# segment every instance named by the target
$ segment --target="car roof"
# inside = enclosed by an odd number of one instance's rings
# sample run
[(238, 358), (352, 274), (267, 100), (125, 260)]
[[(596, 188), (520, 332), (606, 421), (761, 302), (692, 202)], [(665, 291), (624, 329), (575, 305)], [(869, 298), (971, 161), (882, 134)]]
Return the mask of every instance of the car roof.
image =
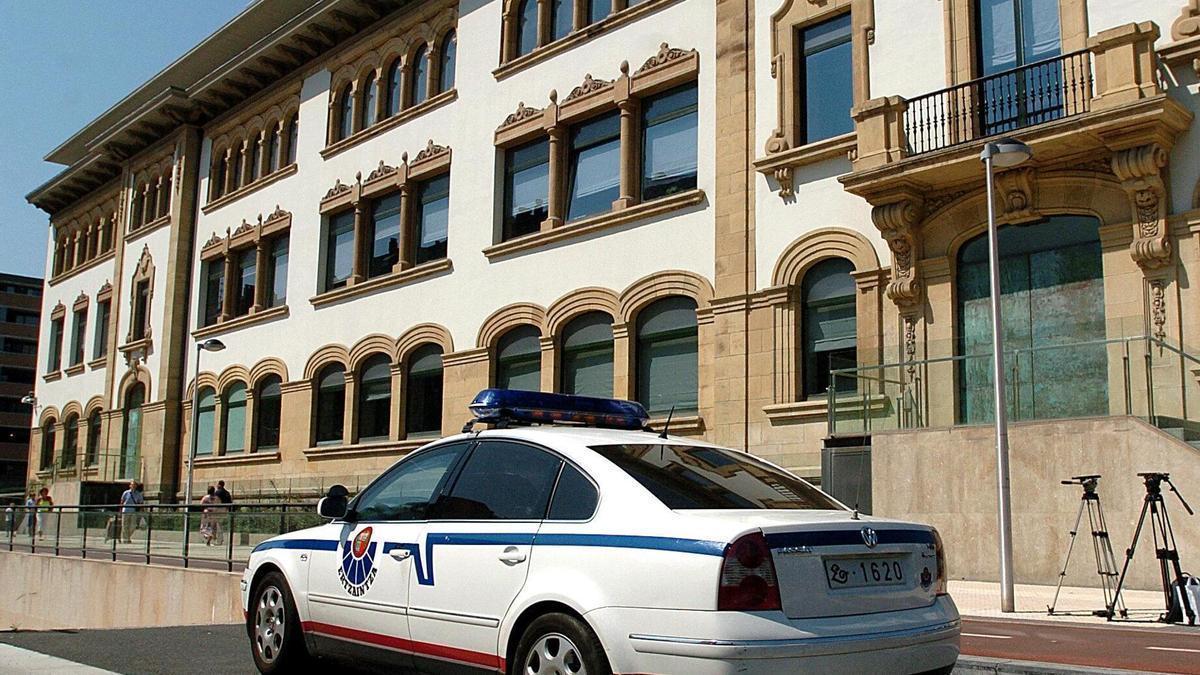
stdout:
[(512, 438), (557, 447), (563, 444), (588, 446), (624, 444), (658, 444), (719, 447), (701, 440), (668, 435), (664, 440), (658, 433), (636, 430), (623, 430), (592, 427), (559, 425), (513, 427), (502, 429), (491, 429), (449, 437), (443, 440), (474, 438)]

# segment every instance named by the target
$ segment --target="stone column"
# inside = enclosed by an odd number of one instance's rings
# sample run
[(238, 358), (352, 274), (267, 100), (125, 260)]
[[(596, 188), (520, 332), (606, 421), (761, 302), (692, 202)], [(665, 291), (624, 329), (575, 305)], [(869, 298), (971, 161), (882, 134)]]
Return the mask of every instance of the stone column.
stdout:
[(566, 168), (567, 138), (565, 125), (557, 124), (549, 129), (549, 152), (548, 171), (549, 175), (548, 198), (548, 215), (541, 225), (541, 230), (546, 231), (561, 226), (564, 221), (565, 183), (563, 176)]
[(255, 432), (256, 432), (257, 404), (254, 387), (248, 383), (246, 390), (246, 399), (244, 429), (243, 452), (250, 453), (256, 449), (257, 440)]
[(222, 306), (219, 321), (225, 321), (229, 320), (235, 316), (236, 310), (235, 304), (238, 290), (234, 289), (238, 282), (234, 251), (227, 251), (224, 260), (224, 294), (222, 300)]
[(235, 163), (233, 161), (233, 148), (231, 147), (226, 149), (225, 154), (225, 159), (224, 186), (221, 195), (228, 195), (234, 188), (235, 183), (234, 176), (236, 169)]
[(269, 243), (267, 239), (261, 237), (256, 243), (256, 251), (255, 290), (254, 303), (251, 309), (251, 313), (259, 312), (265, 310), (269, 303), (269, 293), (266, 282), (270, 276), (268, 271), (269, 259)]
[[(640, 195), (640, 108), (638, 100), (630, 97), (618, 102), (620, 114), (620, 195), (613, 205), (614, 211), (627, 208), (638, 203)], [(627, 63), (622, 63), (623, 70), (627, 70)]]
[(358, 374), (348, 369), (344, 372), (345, 384), (344, 394), (345, 400), (343, 426), (343, 437), (342, 442), (345, 446), (358, 442), (357, 408), (358, 398)]
[(613, 394), (615, 398), (633, 400), (636, 394), (634, 390), (634, 370), (632, 360), (633, 351), (629, 324), (617, 321), (613, 325), (613, 371), (614, 375)]
[[(552, 40), (552, 15), (551, 0), (536, 0), (538, 4), (538, 38), (537, 43), (539, 47), (548, 43)], [(519, 22), (516, 30), (519, 32)]]
[(540, 338), (541, 360), (540, 372), (541, 380), (540, 389), (544, 392), (553, 392), (558, 391), (557, 363), (554, 338), (550, 336), (544, 336)]
[(397, 272), (407, 269), (412, 266), (414, 258), (413, 254), (415, 234), (414, 220), (412, 213), (411, 183), (406, 180), (400, 184), (400, 227), (398, 237), (398, 259), (393, 267), (393, 271)]
[(366, 228), (368, 215), (366, 205), (360, 198), (355, 202), (354, 211), (354, 224), (352, 272), (347, 285), (353, 285), (361, 282), (366, 279), (367, 273), (366, 248), (368, 244)]
[(391, 388), (389, 434), (389, 440), (394, 441), (402, 440), (405, 436), (404, 402), (405, 398), (403, 388), (403, 365), (393, 363), (390, 368), (390, 384)]

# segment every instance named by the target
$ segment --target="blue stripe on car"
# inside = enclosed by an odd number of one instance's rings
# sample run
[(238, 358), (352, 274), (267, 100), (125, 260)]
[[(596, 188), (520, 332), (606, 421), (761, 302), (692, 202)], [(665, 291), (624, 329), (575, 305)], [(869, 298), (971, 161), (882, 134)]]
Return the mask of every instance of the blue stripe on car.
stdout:
[(338, 546), (338, 542), (334, 540), (306, 539), (282, 539), (266, 541), (256, 546), (253, 552), (257, 552), (272, 549), (292, 549), (322, 551), (336, 551)]

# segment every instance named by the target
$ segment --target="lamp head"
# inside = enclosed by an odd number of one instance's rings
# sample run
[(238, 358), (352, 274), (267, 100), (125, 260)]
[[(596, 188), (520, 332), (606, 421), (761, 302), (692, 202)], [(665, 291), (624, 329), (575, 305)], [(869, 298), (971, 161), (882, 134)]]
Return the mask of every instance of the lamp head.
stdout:
[(986, 143), (979, 158), (984, 161), (990, 158), (993, 164), (998, 167), (1005, 168), (1016, 166), (1030, 159), (1033, 153), (1030, 147), (1021, 141), (1008, 137), (1003, 137), (993, 141)]
[(21, 399), (21, 403), (27, 405), (36, 406), (37, 402), (36, 396), (31, 392), (25, 396)]
[(218, 339), (214, 338), (210, 338), (198, 344), (198, 348), (204, 350), (204, 351), (215, 352), (221, 351), (225, 349), (224, 343)]

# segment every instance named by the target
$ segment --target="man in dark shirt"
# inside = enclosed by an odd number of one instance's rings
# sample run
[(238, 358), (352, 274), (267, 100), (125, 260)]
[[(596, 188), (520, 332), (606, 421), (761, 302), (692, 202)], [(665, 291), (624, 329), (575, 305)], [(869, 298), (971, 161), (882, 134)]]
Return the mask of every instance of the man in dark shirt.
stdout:
[(225, 481), (219, 480), (215, 492), (215, 496), (219, 499), (222, 504), (231, 504), (233, 500), (230, 492), (225, 487)]

